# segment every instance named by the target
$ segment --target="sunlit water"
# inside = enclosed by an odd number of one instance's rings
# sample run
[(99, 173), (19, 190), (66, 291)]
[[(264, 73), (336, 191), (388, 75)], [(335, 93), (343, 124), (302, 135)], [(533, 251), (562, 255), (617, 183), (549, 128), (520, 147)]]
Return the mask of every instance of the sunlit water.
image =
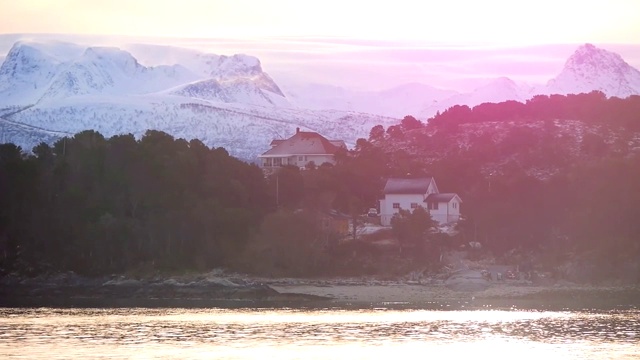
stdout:
[(373, 310), (233, 309), (55, 309), (48, 308), (23, 309), (0, 308), (0, 359), (274, 359), (426, 359), (431, 358), (454, 359), (640, 359), (640, 310), (563, 312), (537, 311), (450, 311), (377, 309)]

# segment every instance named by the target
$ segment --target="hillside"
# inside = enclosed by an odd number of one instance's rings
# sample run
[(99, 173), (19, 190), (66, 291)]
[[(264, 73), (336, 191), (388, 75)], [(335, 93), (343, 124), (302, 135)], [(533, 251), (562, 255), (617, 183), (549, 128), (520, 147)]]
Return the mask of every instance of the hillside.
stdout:
[[(640, 282), (640, 226), (636, 215), (640, 208), (640, 111), (640, 97), (610, 98), (596, 92), (578, 95), (538, 97), (526, 103), (509, 102), (453, 108), (437, 116), (426, 125), (407, 115), (399, 125), (372, 127), (369, 139), (358, 139), (353, 150), (336, 154), (336, 164), (301, 169), (287, 166), (266, 178), (260, 169), (230, 156), (225, 149), (208, 147), (198, 140), (186, 141), (158, 131), (147, 131), (139, 140), (130, 135), (107, 138), (94, 131), (84, 131), (69, 138), (35, 148), (33, 155), (27, 155), (11, 144), (0, 144), (0, 195), (4, 199), (0, 221), (0, 247), (6, 255), (0, 259), (0, 272), (46, 273), (51, 270), (68, 270), (90, 274), (108, 274), (116, 271), (150, 269), (206, 269), (222, 265), (275, 276), (388, 275), (423, 269), (438, 270), (441, 252), (480, 242), (483, 256), (511, 266), (523, 265), (571, 281)], [(378, 203), (387, 178), (434, 176), (441, 192), (456, 192), (462, 200), (462, 220), (447, 234), (423, 229), (429, 213), (417, 211), (418, 218), (404, 223), (416, 232), (401, 238), (393, 227), (379, 236), (396, 236), (401, 248), (382, 250), (354, 235), (345, 241), (344, 231), (327, 225), (326, 213), (350, 214), (345, 218), (356, 219)]]
[(590, 279), (613, 277), (623, 279), (636, 278), (640, 267), (635, 254), (640, 254), (640, 228), (634, 216), (640, 206), (640, 96), (632, 96), (625, 99), (609, 98), (598, 92), (588, 94), (539, 96), (525, 103), (509, 102), (479, 105), (473, 108), (458, 106), (434, 117), (425, 125), (411, 117), (406, 117), (400, 124), (385, 129), (381, 126), (372, 129), (369, 139), (358, 141), (357, 154), (365, 162), (375, 158), (379, 164), (369, 168), (365, 177), (381, 179), (391, 176), (435, 176), (440, 191), (458, 193), (462, 199), (462, 212), (466, 220), (459, 224), (463, 241), (478, 241), (503, 261), (519, 263), (528, 259), (541, 266), (551, 266), (556, 271), (575, 278)]
[(575, 166), (587, 165), (605, 159), (626, 159), (640, 154), (640, 96), (632, 96), (625, 99), (609, 98), (598, 91), (589, 94), (544, 96), (539, 95), (524, 103), (509, 101), (495, 104), (487, 103), (470, 108), (466, 106), (455, 106), (435, 116), (425, 125), (411, 117), (406, 117), (401, 124), (385, 128), (379, 125), (370, 132), (369, 142), (391, 157), (389, 166), (398, 168), (397, 173), (432, 174), (447, 178), (446, 191), (464, 192), (480, 177), (484, 183), (502, 176), (529, 176), (543, 182), (565, 174)]

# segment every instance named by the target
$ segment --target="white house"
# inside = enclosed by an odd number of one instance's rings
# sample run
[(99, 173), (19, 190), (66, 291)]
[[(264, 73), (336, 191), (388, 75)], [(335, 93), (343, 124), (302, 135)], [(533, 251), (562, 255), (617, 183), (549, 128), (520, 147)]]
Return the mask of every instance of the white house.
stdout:
[(288, 165), (295, 165), (302, 169), (312, 161), (317, 167), (325, 163), (335, 164), (335, 154), (341, 148), (346, 148), (346, 143), (342, 140), (328, 140), (323, 136), (315, 132), (309, 132), (301, 131), (298, 127), (295, 134), (291, 137), (287, 139), (276, 139), (271, 142), (271, 149), (258, 156), (260, 162), (260, 166), (264, 169), (273, 169)]
[(384, 199), (380, 199), (380, 214), (381, 224), (385, 226), (390, 226), (392, 217), (402, 209), (413, 211), (416, 207), (420, 206), (428, 210), (433, 220), (442, 223), (447, 223), (458, 221), (460, 217), (460, 205), (462, 202), (461, 198), (455, 193), (439, 193), (434, 177), (427, 178), (415, 178), (411, 179), (399, 178), (391, 178), (387, 180), (384, 189)]

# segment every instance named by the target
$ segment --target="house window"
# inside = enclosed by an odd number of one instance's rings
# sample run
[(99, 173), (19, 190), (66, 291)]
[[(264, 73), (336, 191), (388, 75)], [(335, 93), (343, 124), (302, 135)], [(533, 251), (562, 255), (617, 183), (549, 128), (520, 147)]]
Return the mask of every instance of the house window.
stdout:
[(428, 204), (428, 208), (431, 210), (438, 210), (438, 203), (436, 202), (431, 202), (429, 203)]
[(452, 206), (455, 210), (457, 207), (457, 203), (453, 202), (452, 205)]
[(393, 203), (393, 208), (396, 209), (400, 209), (400, 203)]
[(298, 156), (298, 161), (303, 161), (303, 158), (305, 157), (301, 156)]
[(411, 209), (415, 209), (419, 206), (418, 205), (417, 203), (411, 203)]

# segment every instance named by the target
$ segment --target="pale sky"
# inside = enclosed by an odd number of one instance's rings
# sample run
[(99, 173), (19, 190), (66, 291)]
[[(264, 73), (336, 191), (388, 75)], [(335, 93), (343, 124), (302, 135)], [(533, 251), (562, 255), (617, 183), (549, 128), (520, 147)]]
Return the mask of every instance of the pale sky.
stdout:
[(145, 36), (204, 37), (311, 36), (413, 41), (435, 44), (471, 44), (520, 45), (570, 43), (638, 43), (640, 38), (640, 0), (537, 0), (533, 1), (499, 0), (421, 0), (170, 0), (0, 0), (0, 34), (21, 33), (56, 33)]
[[(265, 70), (279, 82), (316, 82), (362, 89), (385, 88), (409, 82), (420, 82), (442, 87), (469, 90), (486, 80), (502, 76), (529, 83), (543, 83), (559, 73), (565, 61), (580, 44), (589, 43), (618, 53), (633, 66), (640, 69), (640, 0), (442, 0), (438, 1), (424, 0), (0, 0), (0, 61), (17, 40), (52, 40), (73, 42), (89, 46), (107, 45), (130, 49), (127, 44), (160, 44), (185, 47), (218, 54), (243, 53), (259, 57)], [(156, 65), (153, 52), (137, 51), (133, 55), (145, 65)], [(164, 64), (169, 60), (162, 56), (154, 56)]]

